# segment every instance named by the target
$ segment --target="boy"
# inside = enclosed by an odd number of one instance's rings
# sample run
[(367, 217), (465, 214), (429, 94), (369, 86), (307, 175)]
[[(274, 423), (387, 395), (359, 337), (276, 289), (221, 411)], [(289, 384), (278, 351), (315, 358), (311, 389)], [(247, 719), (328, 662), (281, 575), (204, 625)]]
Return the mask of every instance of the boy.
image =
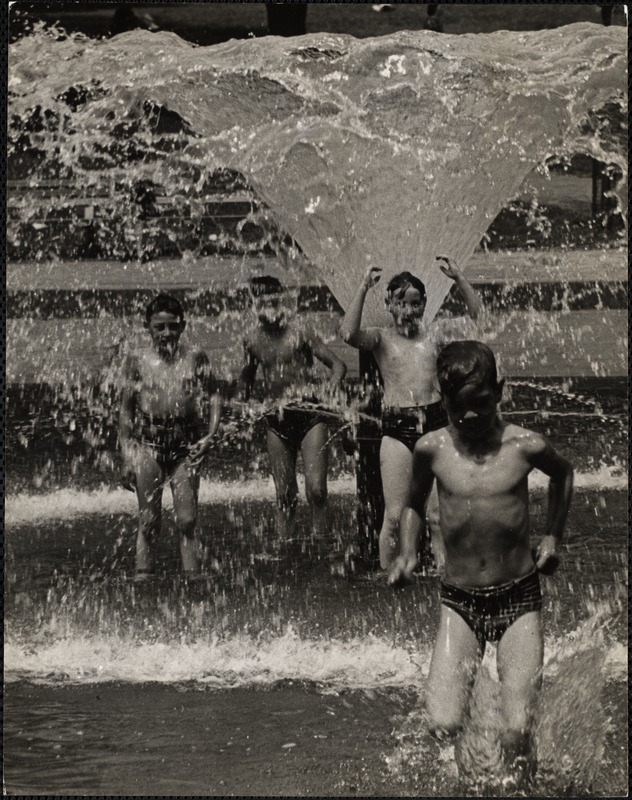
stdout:
[[(245, 360), (239, 383), (242, 399), (249, 400), (258, 367), (262, 367), (266, 397), (276, 402), (278, 408), (264, 416), (267, 427), (267, 447), (277, 498), (277, 526), (282, 538), (288, 538), (297, 503), (296, 458), (300, 448), (303, 458), (307, 499), (311, 508), (314, 532), (322, 535), (327, 529), (327, 452), (328, 430), (325, 417), (316, 410), (300, 407), (301, 402), (318, 403), (316, 379), (313, 373), (314, 355), (331, 370), (329, 391), (337, 392), (346, 373), (346, 366), (311, 329), (299, 326), (295, 320), (296, 308), (292, 307), (285, 289), (276, 277), (264, 276), (251, 279), (250, 289), (258, 324), (244, 342)], [(299, 407), (287, 406), (288, 401)]]
[[(558, 564), (557, 547), (563, 532), (572, 494), (572, 467), (542, 435), (503, 421), (497, 411), (504, 381), (498, 381), (495, 358), (488, 346), (474, 341), (458, 341), (445, 346), (437, 360), (438, 381), (450, 425), (424, 436), (415, 446), (408, 500), (401, 521), (401, 554), (392, 565), (388, 582), (395, 586), (410, 582), (417, 560), (417, 543), (424, 526), (424, 506), (435, 478), (438, 488), (441, 527), (446, 556), (441, 592), (441, 618), (427, 683), (427, 707), (431, 732), (440, 738), (454, 736), (459, 732), (486, 641), (497, 641), (503, 724), (501, 739), (502, 754), (516, 782), (528, 778), (535, 770), (535, 759), (531, 749), (530, 728), (536, 694), (540, 685), (543, 654), (539, 573), (551, 574)], [(529, 539), (529, 504), (527, 475), (535, 468), (549, 476), (549, 504), (545, 535), (533, 555)]]
[[(150, 346), (126, 358), (119, 427), (119, 436), (123, 458), (122, 485), (138, 494), (139, 522), (136, 551), (136, 578), (140, 580), (154, 572), (156, 540), (160, 530), (162, 493), (165, 482), (170, 482), (173, 496), (175, 521), (179, 536), (182, 563), (185, 574), (194, 575), (200, 571), (200, 544), (195, 532), (198, 484), (197, 470), (209, 448), (220, 421), (221, 401), (218, 392), (213, 393), (209, 360), (204, 352), (191, 349), (179, 341), (185, 327), (183, 308), (177, 299), (162, 293), (147, 305), (145, 325), (150, 337)], [(204, 422), (210, 400), (210, 424)]]
[[(361, 317), (366, 294), (381, 278), (381, 268), (369, 268), (359, 289), (346, 312), (341, 327), (342, 338), (353, 347), (372, 351), (383, 379), (384, 388), (380, 466), (385, 507), (382, 528), (379, 535), (380, 566), (386, 571), (397, 553), (397, 535), (401, 513), (404, 507), (412, 466), (412, 451), (420, 436), (447, 423), (439, 398), (435, 377), (435, 359), (441, 346), (457, 336), (457, 330), (464, 325), (453, 320), (438, 320), (428, 323), (423, 319), (426, 303), (426, 288), (420, 279), (408, 272), (402, 272), (392, 278), (387, 287), (386, 307), (392, 319), (392, 326), (361, 329)], [(479, 297), (458, 268), (447, 256), (437, 256), (441, 271), (456, 282), (465, 300), (469, 315), (476, 320), (483, 308)], [(443, 560), (435, 498), (431, 498), (428, 510), (434, 558), (440, 569)]]

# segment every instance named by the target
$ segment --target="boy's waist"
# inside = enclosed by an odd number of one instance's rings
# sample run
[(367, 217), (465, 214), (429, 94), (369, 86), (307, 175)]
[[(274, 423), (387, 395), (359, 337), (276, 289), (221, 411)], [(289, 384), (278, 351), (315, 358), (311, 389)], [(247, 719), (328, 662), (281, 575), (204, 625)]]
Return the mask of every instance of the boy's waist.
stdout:
[(539, 581), (538, 571), (534, 564), (527, 571), (511, 579), (482, 585), (473, 585), (465, 583), (455, 583), (445, 579), (441, 579), (441, 586), (453, 590), (459, 591), (459, 590), (482, 597), (487, 596), (491, 596), (501, 592), (507, 591), (524, 584), (528, 584), (534, 581)]
[(382, 412), (383, 416), (420, 416), (432, 412), (437, 412), (443, 409), (442, 402), (438, 400), (424, 405), (385, 405)]

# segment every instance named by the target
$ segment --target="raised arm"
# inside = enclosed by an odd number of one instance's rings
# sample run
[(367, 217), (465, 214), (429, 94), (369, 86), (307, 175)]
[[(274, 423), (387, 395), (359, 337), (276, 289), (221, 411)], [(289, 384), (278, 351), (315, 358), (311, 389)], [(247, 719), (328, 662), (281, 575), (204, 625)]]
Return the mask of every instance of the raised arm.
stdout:
[(425, 506), (432, 487), (434, 476), (432, 470), (432, 450), (427, 441), (418, 441), (413, 454), (413, 466), (407, 501), (400, 518), (400, 554), (394, 561), (389, 570), (388, 581), (390, 585), (397, 587), (406, 585), (412, 582), (413, 572), (417, 565), (420, 538), (425, 530)]
[(361, 329), (361, 318), (366, 295), (370, 288), (380, 280), (382, 269), (371, 266), (367, 271), (356, 293), (344, 315), (340, 328), (340, 335), (345, 342), (359, 349), (373, 350), (377, 348), (380, 342), (380, 335), (378, 329), (366, 330)]
[(544, 436), (534, 434), (532, 447), (529, 453), (529, 464), (549, 476), (547, 519), (545, 533), (536, 550), (536, 567), (545, 574), (553, 573), (559, 562), (557, 547), (562, 538), (572, 497), (573, 481), (573, 466), (558, 453)]
[(484, 310), (482, 302), (477, 292), (465, 278), (457, 264), (447, 256), (437, 256), (436, 260), (440, 262), (439, 267), (444, 274), (455, 282), (461, 293), (466, 304), (467, 309), (470, 316), (473, 320), (477, 320)]

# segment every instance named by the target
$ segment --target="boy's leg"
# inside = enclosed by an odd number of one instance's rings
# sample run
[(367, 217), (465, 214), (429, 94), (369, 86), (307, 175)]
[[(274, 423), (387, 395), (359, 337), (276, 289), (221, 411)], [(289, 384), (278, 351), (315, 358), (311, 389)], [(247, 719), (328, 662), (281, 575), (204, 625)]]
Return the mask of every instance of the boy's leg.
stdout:
[(301, 446), (305, 479), (306, 496), (312, 512), (312, 524), (314, 533), (319, 536), (324, 535), (327, 531), (327, 482), (328, 448), (327, 443), (329, 435), (327, 426), (323, 423), (319, 423), (308, 431), (303, 440)]
[(136, 545), (136, 574), (150, 573), (154, 571), (155, 561), (155, 543), (160, 530), (161, 518), (161, 507), (164, 477), (164, 471), (147, 448), (138, 445), (135, 452), (134, 460), (136, 480), (136, 488), (139, 506), (139, 522)]
[(281, 538), (289, 538), (297, 501), (298, 489), (296, 479), (296, 454), (290, 446), (272, 430), (267, 429), (267, 447), (271, 470), (276, 490), (277, 504), (276, 515), (277, 529)]
[(503, 720), (501, 739), (505, 760), (512, 774), (512, 778), (519, 785), (529, 780), (536, 771), (536, 756), (532, 749), (531, 730), (537, 697), (541, 682), (543, 658), (543, 638), (540, 611), (533, 611), (519, 617), (508, 629), (499, 642), (497, 656), (498, 670), (501, 686), (501, 697)]
[(478, 640), (473, 631), (461, 616), (448, 607), (441, 605), (440, 625), (432, 656), (428, 677), (426, 705), (430, 731), (436, 738), (443, 740), (455, 737), (459, 732), (468, 707), (472, 688), (482, 656)]
[(170, 479), (174, 505), (175, 524), (178, 532), (183, 571), (188, 574), (196, 574), (200, 572), (201, 548), (199, 537), (196, 533), (197, 501), (199, 479), (196, 471), (190, 468), (187, 461), (183, 460), (177, 463), (171, 471)]
[(384, 500), (384, 517), (379, 539), (380, 565), (382, 569), (387, 569), (398, 553), (399, 547), (399, 520), (407, 499), (412, 470), (412, 452), (401, 442), (388, 436), (384, 436), (381, 441), (380, 452), (380, 466)]

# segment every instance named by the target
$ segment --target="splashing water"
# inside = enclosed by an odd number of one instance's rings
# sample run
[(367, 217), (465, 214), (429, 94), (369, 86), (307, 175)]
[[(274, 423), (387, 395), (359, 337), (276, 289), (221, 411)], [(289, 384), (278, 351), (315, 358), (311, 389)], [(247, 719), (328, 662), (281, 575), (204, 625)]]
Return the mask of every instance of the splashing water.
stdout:
[[(626, 30), (582, 23), (548, 31), (449, 36), (425, 32), (403, 32), (377, 39), (358, 40), (342, 35), (310, 35), (294, 40), (266, 38), (196, 49), (172, 34), (135, 31), (106, 42), (38, 34), (11, 45), (10, 97), (14, 148), (28, 135), (49, 161), (60, 163), (87, 187), (94, 183), (151, 181), (167, 187), (168, 194), (188, 205), (193, 184), (199, 187), (214, 167), (232, 167), (244, 173), (284, 228), (290, 232), (343, 307), (347, 305), (368, 263), (385, 265), (385, 278), (404, 267), (418, 273), (429, 287), (429, 316), (437, 312), (450, 283), (435, 267), (434, 255), (448, 253), (461, 262), (471, 255), (493, 218), (516, 193), (525, 176), (548, 157), (582, 152), (626, 170), (625, 145), (616, 121), (626, 105)], [(169, 136), (152, 132), (152, 124), (162, 112), (179, 120), (177, 133)], [(370, 318), (380, 319), (378, 300), (366, 308)]]

